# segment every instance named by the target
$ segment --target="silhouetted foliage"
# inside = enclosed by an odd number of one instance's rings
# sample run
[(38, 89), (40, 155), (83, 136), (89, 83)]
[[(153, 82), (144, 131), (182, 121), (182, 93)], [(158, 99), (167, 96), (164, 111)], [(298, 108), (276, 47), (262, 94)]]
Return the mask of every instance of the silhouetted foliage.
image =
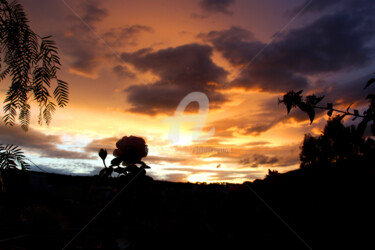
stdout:
[(264, 180), (269, 181), (267, 182), (272, 182), (277, 179), (280, 175), (280, 173), (276, 170), (274, 170), (268, 169), (268, 173), (265, 177)]
[(57, 73), (60, 69), (60, 60), (55, 42), (50, 40), (50, 36), (41, 37), (32, 31), (28, 24), (29, 22), (21, 4), (16, 1), (9, 3), (5, 0), (0, 0), (0, 52), (3, 57), (4, 66), (0, 68), (0, 82), (10, 75), (11, 80), (11, 84), (6, 94), (4, 102), (5, 105), (3, 109), (5, 114), (3, 120), (6, 125), (14, 125), (16, 121), (17, 113), (19, 111), (18, 119), (21, 125), (22, 129), (26, 131), (30, 122), (30, 114), (31, 108), (29, 102), (31, 98), (39, 104), (39, 124), (45, 122), (48, 126), (56, 107), (49, 92), (53, 80), (56, 80), (56, 86), (53, 92), (53, 98), (56, 100), (59, 107), (65, 107), (68, 102), (68, 84), (57, 77)]
[(345, 162), (355, 162), (361, 157), (363, 157), (368, 150), (368, 144), (365, 142), (372, 139), (364, 139), (354, 126), (347, 127), (342, 124), (342, 116), (338, 116), (329, 119), (321, 135), (316, 137), (312, 136), (309, 134), (305, 135), (300, 156), (301, 163), (301, 167), (306, 167), (319, 165), (324, 166), (339, 164)]
[(0, 144), (0, 169), (2, 170), (15, 169), (28, 170), (29, 165), (26, 161), (26, 157), (25, 157), (23, 152), (22, 151), (18, 146), (12, 145), (5, 145)]
[[(369, 108), (360, 114), (359, 110), (355, 109), (351, 112), (351, 105), (349, 105), (345, 111), (334, 109), (332, 103), (328, 103), (326, 107), (317, 106), (325, 96), (317, 97), (313, 95), (306, 96), (304, 100), (301, 95), (303, 90), (296, 92), (290, 91), (283, 96), (279, 103), (285, 103), (289, 115), (291, 108), (297, 107), (308, 114), (312, 124), (315, 117), (315, 109), (324, 109), (328, 110), (327, 114), (330, 118), (327, 123), (321, 135), (316, 137), (309, 134), (305, 135), (300, 155), (301, 165), (302, 168), (312, 166), (330, 166), (343, 164), (344, 162), (349, 163), (368, 162), (374, 160), (374, 141), (370, 138), (364, 138), (363, 136), (368, 123), (372, 121), (371, 129), (374, 136), (375, 134), (375, 94), (368, 95), (366, 99), (370, 100)], [(342, 122), (343, 118), (349, 115), (353, 117), (353, 121), (359, 117), (363, 120), (356, 126), (345, 127)], [(369, 87), (375, 80), (371, 78), (364, 87)], [(342, 113), (332, 118), (333, 112)]]
[[(318, 97), (314, 95), (307, 95), (303, 101), (302, 94), (303, 90), (296, 92), (292, 91), (287, 92), (283, 97), (283, 99), (279, 99), (279, 103), (284, 103), (287, 109), (288, 115), (291, 109), (297, 107), (304, 112), (308, 114), (311, 124), (315, 118), (315, 109), (323, 109), (328, 110), (327, 114), (330, 118), (334, 112), (342, 113), (341, 119), (348, 115), (353, 116), (353, 121), (359, 117), (363, 119), (357, 128), (357, 133), (363, 134), (367, 125), (371, 121), (373, 121), (372, 127), (372, 131), (375, 136), (375, 95), (373, 94), (369, 95), (365, 98), (370, 100), (370, 104), (368, 109), (364, 111), (362, 115), (360, 113), (358, 109), (353, 109), (353, 112), (350, 112), (351, 104), (347, 107), (346, 111), (334, 109), (332, 103), (327, 103), (326, 107), (316, 105), (323, 100), (324, 96)], [(365, 87), (366, 88), (372, 84), (374, 79), (370, 79), (367, 83)]]
[[(100, 157), (103, 161), (105, 168), (100, 171), (99, 176), (106, 177), (111, 176), (113, 172), (118, 173), (118, 176), (123, 175), (136, 174), (142, 170), (150, 167), (140, 160), (148, 155), (148, 149), (144, 139), (139, 137), (133, 136), (126, 136), (116, 142), (116, 148), (113, 153), (115, 157), (111, 162), (111, 164), (108, 168), (105, 163), (105, 159), (107, 155), (107, 151), (104, 149), (100, 149), (99, 154)], [(124, 167), (120, 167), (121, 163)], [(140, 163), (140, 167), (136, 166)]]

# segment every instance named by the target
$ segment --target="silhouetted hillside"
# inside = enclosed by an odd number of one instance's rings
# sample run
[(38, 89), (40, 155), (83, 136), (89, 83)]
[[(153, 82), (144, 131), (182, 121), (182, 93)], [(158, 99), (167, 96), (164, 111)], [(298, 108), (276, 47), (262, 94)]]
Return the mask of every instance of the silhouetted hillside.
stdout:
[[(62, 249), (92, 219), (105, 207), (102, 213), (70, 243), (67, 249), (260, 249), (337, 249), (343, 246), (372, 244), (374, 216), (374, 207), (372, 200), (374, 196), (375, 174), (374, 169), (368, 166), (356, 166), (356, 171), (353, 171), (354, 166), (326, 167), (304, 168), (268, 178), (242, 184), (198, 184), (155, 181), (146, 176), (132, 182), (122, 191), (123, 187), (129, 183), (129, 179), (123, 178), (106, 179), (95, 177), (69, 176), (31, 172), (25, 173), (19, 172), (3, 174), (5, 182), (11, 181), (12, 185), (8, 185), (6, 192), (1, 193), (1, 205), (0, 216), (1, 234), (0, 249)], [(120, 194), (111, 202), (118, 192)]]

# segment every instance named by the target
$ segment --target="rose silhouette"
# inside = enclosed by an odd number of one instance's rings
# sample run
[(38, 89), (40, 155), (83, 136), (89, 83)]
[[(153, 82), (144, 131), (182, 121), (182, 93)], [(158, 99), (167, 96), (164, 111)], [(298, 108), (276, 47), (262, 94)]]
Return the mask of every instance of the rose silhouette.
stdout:
[(113, 154), (116, 158), (110, 163), (113, 165), (119, 165), (119, 163), (123, 162), (123, 165), (127, 165), (131, 164), (140, 163), (142, 158), (147, 156), (148, 152), (148, 149), (144, 139), (139, 137), (133, 136), (124, 136), (123, 138), (118, 141), (117, 140), (116, 147), (118, 147), (114, 150)]
[[(100, 158), (102, 158), (105, 168), (100, 172), (100, 176), (110, 177), (113, 171), (114, 172), (118, 173), (118, 176), (122, 175), (135, 174), (146, 169), (150, 167), (145, 164), (141, 159), (147, 156), (148, 152), (148, 148), (143, 138), (134, 136), (125, 136), (121, 139), (116, 142), (116, 148), (112, 154), (116, 157), (111, 161), (111, 165), (107, 168), (105, 163), (105, 159), (107, 155), (107, 151), (104, 149), (100, 149), (99, 154)], [(141, 164), (140, 168), (135, 164)], [(118, 166), (122, 163), (123, 167)]]

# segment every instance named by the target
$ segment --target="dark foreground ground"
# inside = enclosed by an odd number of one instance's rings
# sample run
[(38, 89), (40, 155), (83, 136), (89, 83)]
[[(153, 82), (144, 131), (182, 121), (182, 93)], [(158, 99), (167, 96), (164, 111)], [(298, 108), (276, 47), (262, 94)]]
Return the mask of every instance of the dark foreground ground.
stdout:
[(372, 168), (329, 167), (298, 170), (279, 175), (273, 175), (266, 179), (240, 184), (211, 185), (154, 181), (149, 177), (141, 175), (121, 191), (129, 182), (129, 178), (99, 179), (95, 177), (68, 176), (30, 172), (26, 174), (3, 172), (3, 179), (6, 184), (0, 196), (0, 249), (81, 249), (344, 249), (375, 249), (375, 187), (375, 174)]

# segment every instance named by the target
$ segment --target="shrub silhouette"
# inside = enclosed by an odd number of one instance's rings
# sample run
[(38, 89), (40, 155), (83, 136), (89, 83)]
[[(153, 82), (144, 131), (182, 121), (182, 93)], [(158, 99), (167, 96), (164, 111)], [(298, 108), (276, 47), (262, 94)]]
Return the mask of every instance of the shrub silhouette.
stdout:
[(265, 176), (264, 180), (270, 182), (272, 182), (276, 180), (280, 175), (280, 173), (276, 170), (274, 170), (268, 169), (268, 174)]

